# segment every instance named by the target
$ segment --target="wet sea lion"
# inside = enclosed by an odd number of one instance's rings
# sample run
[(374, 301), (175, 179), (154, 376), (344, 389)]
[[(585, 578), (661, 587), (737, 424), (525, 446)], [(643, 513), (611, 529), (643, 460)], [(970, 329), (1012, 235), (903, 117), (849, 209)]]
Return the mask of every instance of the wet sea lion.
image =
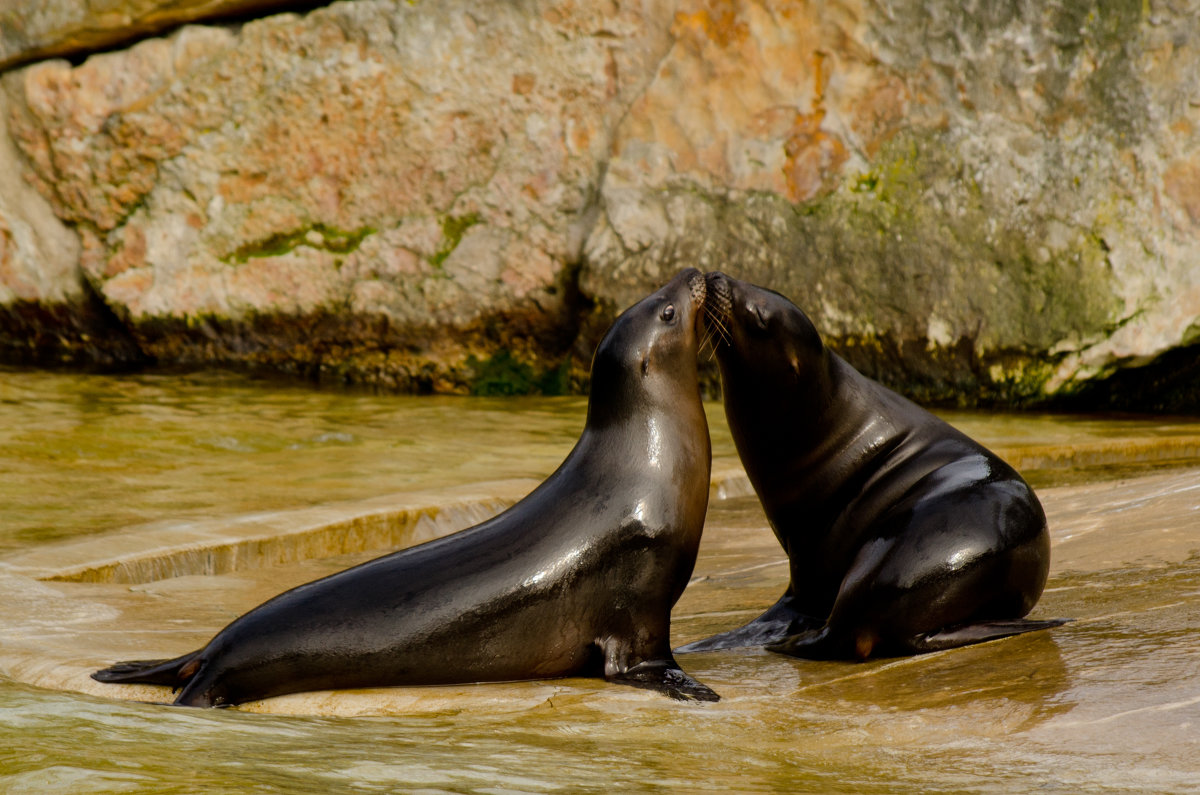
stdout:
[(784, 296), (718, 273), (709, 273), (707, 310), (710, 323), (720, 331), (716, 345), (728, 422), (746, 472), (790, 561), (790, 584), (776, 604), (747, 625), (676, 649), (685, 652), (758, 645), (795, 656), (823, 659), (864, 659), (872, 655), (901, 655), (944, 649), (1058, 625), (1063, 622), (1022, 620), (1040, 598), (1049, 570), (1049, 540), (1044, 512), (1035, 494), (1015, 470), (982, 446), (912, 402), (863, 375), (826, 348), (809, 318)]
[(619, 316), (594, 353), (586, 426), (577, 444), (557, 470), (528, 496), (495, 518), (449, 536), (394, 553), (283, 593), (235, 620), (203, 648), (172, 660), (122, 663), (92, 674), (99, 681), (152, 683), (181, 688), (175, 703), (196, 706), (229, 705), (307, 690), (519, 680), (591, 675), (689, 700), (717, 701), (717, 694), (679, 669), (669, 646), (670, 611), (691, 576), (707, 507), (711, 461), (709, 435), (698, 386), (697, 357), (705, 283), (702, 273), (690, 268)]

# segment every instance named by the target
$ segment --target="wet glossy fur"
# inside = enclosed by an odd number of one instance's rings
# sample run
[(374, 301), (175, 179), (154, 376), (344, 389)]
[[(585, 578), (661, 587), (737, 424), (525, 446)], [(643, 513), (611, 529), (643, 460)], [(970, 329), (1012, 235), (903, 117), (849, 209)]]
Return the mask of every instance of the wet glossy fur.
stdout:
[(680, 648), (680, 652), (757, 645), (801, 657), (862, 659), (874, 655), (909, 654), (962, 645), (1055, 625), (1060, 621), (1023, 621), (1042, 593), (1049, 565), (1049, 540), (1042, 506), (1024, 480), (997, 456), (928, 412), (858, 372), (826, 348), (806, 315), (783, 296), (718, 274), (709, 274), (709, 312), (722, 340), (717, 345), (726, 413), (742, 462), (790, 563), (790, 585), (778, 602), (750, 624)]
[(123, 663), (93, 674), (100, 681), (157, 683), (182, 688), (175, 703), (196, 706), (229, 705), (297, 691), (595, 675), (685, 699), (717, 700), (716, 694), (678, 669), (669, 647), (670, 612), (692, 572), (708, 499), (710, 448), (696, 372), (698, 317), (705, 293), (702, 275), (691, 269), (619, 316), (595, 353), (587, 424), (576, 446), (555, 473), (519, 503), (493, 519), (450, 536), (392, 554), (286, 592), (235, 620), (201, 650), (170, 661)]

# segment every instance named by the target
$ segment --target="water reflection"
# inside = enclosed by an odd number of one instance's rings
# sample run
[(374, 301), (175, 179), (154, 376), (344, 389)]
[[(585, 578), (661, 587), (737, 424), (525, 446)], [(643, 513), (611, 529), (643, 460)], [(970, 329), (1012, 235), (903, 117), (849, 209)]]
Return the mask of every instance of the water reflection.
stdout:
[[(876, 663), (874, 669), (848, 673), (844, 666), (829, 672), (831, 679), (804, 687), (805, 697), (828, 699), (842, 704), (885, 705), (892, 712), (946, 713), (959, 711), (1002, 714), (1010, 731), (1025, 730), (1070, 710), (1074, 704), (1068, 697), (1071, 679), (1053, 632), (1036, 632), (1022, 638), (1013, 638), (1001, 652), (985, 645), (970, 647), (959, 654), (939, 654), (918, 659), (910, 658)], [(996, 730), (994, 725), (987, 728), (988, 733)]]

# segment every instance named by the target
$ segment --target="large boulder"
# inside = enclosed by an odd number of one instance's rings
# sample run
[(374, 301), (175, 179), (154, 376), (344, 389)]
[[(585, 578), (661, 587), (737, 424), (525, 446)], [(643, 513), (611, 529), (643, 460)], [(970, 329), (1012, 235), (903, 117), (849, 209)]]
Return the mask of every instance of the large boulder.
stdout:
[(113, 318), (105, 303), (96, 296), (79, 268), (80, 247), (77, 235), (55, 215), (48, 201), (23, 179), (21, 160), (10, 138), (4, 134), (8, 107), (4, 97), (0, 93), (0, 361), (39, 365), (112, 366), (142, 363), (143, 357), (121, 323)]
[(462, 389), (474, 377), (470, 365), (502, 351), (516, 362), (561, 362), (576, 338), (575, 268), (594, 213), (596, 180), (617, 123), (669, 43), (664, 26), (640, 7), (599, 10), (483, 3), (411, 4), (362, 0), (321, 9), (306, 16), (277, 15), (237, 30), (195, 26), (72, 66), (64, 61), (43, 62), (6, 76), (5, 86), (14, 99), (12, 134), (32, 167), (32, 181), (82, 240), (81, 266), (89, 282), (132, 331), (145, 353), (162, 361), (238, 361), (408, 388)]

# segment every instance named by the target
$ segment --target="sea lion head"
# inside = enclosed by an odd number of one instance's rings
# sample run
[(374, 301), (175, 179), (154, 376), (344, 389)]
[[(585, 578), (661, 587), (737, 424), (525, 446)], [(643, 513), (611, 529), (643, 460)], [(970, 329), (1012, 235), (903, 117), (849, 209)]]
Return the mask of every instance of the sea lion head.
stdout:
[(702, 331), (701, 317), (707, 291), (704, 275), (693, 267), (680, 272), (662, 287), (624, 311), (614, 322), (598, 346), (592, 362), (589, 421), (622, 416), (651, 404), (666, 405), (678, 403), (681, 387), (699, 403), (699, 386), (697, 370), (699, 343)]
[(717, 356), (726, 384), (733, 378), (750, 379), (757, 385), (780, 389), (807, 383), (811, 385), (814, 378), (820, 378), (827, 368), (827, 353), (819, 334), (806, 314), (782, 294), (727, 276), (719, 271), (706, 274), (707, 296), (704, 321), (713, 337)]

